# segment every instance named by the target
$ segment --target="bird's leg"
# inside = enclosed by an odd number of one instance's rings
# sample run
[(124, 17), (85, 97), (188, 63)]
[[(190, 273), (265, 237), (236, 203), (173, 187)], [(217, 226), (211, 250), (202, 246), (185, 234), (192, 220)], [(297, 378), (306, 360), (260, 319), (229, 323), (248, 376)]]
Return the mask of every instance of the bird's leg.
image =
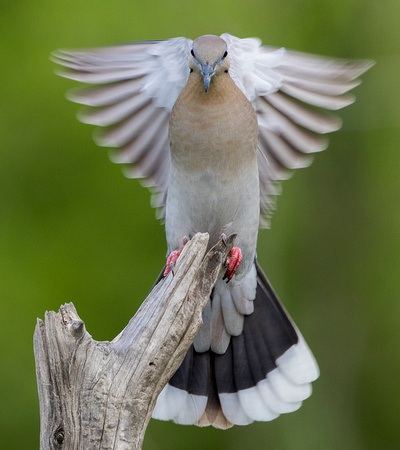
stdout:
[(179, 250), (175, 250), (170, 253), (167, 259), (166, 266), (166, 267), (163, 274), (164, 277), (168, 275), (171, 270), (175, 266), (176, 262), (180, 255), (184, 247), (188, 241), (188, 238), (185, 236), (183, 239), (183, 243), (181, 248)]
[[(242, 258), (242, 253), (240, 247), (233, 247), (228, 254), (224, 263), (224, 265), (227, 269), (223, 277), (223, 280), (227, 279), (227, 283), (230, 281), (237, 270), (241, 262)], [(225, 242), (226, 238), (226, 234), (222, 234), (221, 239)]]

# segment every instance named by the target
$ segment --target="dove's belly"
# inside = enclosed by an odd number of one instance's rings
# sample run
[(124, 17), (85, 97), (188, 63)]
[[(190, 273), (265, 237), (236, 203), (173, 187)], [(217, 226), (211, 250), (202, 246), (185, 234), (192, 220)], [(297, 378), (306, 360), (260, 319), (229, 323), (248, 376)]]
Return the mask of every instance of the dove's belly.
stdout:
[(251, 170), (247, 169), (237, 174), (228, 182), (219, 178), (211, 168), (201, 172), (182, 173), (182, 170), (176, 171), (172, 166), (168, 193), (166, 211), (166, 233), (169, 252), (181, 248), (183, 236), (190, 238), (197, 232), (208, 232), (210, 236), (209, 247), (213, 246), (220, 238), (223, 232), (228, 236), (233, 233), (237, 234), (235, 245), (242, 249), (243, 259), (237, 275), (247, 272), (250, 265), (254, 260), (259, 222), (259, 197), (258, 172), (256, 164)]

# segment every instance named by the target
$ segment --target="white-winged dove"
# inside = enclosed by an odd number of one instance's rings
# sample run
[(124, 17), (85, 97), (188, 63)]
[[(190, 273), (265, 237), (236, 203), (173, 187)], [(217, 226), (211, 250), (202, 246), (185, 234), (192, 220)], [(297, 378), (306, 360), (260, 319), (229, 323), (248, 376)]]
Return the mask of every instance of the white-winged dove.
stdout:
[(111, 155), (114, 162), (127, 163), (126, 176), (145, 178), (147, 186), (155, 188), (153, 200), (165, 222), (169, 257), (165, 274), (178, 255), (185, 236), (189, 238), (197, 232), (209, 232), (211, 247), (225, 234), (237, 233), (237, 238), (231, 266), (222, 270), (203, 314), (204, 323), (183, 363), (159, 396), (153, 417), (182, 424), (211, 425), (220, 428), (271, 420), (283, 413), (294, 412), (311, 393), (311, 384), (319, 375), (318, 366), (304, 339), (278, 299), (256, 261), (257, 228), (268, 226), (276, 195), (280, 192), (280, 181), (289, 177), (292, 169), (308, 166), (312, 161), (312, 153), (326, 149), (327, 141), (319, 135), (339, 129), (342, 123), (338, 117), (320, 109), (337, 110), (355, 101), (347, 92), (359, 84), (358, 77), (372, 65), (371, 61), (352, 61), (331, 59), (263, 46), (258, 39), (240, 39), (224, 33), (221, 37), (206, 35), (193, 41), (182, 38), (79, 51), (58, 51), (53, 60), (67, 68), (59, 72), (63, 76), (99, 86), (76, 90), (68, 95), (71, 100), (92, 107), (79, 115), (83, 122), (105, 127), (95, 138), (99, 145), (120, 148)]

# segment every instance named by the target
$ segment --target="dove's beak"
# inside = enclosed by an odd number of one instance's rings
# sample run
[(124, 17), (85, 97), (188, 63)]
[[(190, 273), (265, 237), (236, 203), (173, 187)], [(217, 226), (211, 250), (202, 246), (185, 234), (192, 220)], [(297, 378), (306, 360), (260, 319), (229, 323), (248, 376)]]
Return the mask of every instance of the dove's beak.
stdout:
[(211, 79), (214, 73), (214, 66), (206, 64), (202, 64), (201, 67), (201, 69), (204, 81), (204, 86), (205, 92), (208, 92), (209, 87)]

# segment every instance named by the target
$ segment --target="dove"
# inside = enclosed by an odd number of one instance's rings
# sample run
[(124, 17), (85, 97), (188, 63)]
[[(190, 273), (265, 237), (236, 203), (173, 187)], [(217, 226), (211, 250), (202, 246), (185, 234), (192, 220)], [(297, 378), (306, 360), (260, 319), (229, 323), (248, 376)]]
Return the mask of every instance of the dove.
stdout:
[(209, 248), (226, 235), (237, 234), (235, 245), (219, 275), (203, 314), (203, 324), (182, 364), (158, 397), (152, 416), (157, 419), (226, 429), (234, 425), (246, 425), (256, 421), (271, 421), (281, 414), (296, 411), (311, 394), (313, 381), (319, 377), (318, 365), (304, 338), (278, 298), (258, 263), (256, 251), (259, 228), (268, 228), (282, 180), (289, 178), (294, 169), (310, 166), (315, 153), (327, 148), (325, 134), (340, 129), (341, 119), (332, 112), (351, 104), (355, 98), (347, 93), (360, 83), (359, 77), (374, 63), (365, 60), (353, 61), (322, 57), (264, 45), (256, 38), (241, 39), (226, 33), (219, 36), (207, 35), (191, 40), (184, 37), (83, 50), (60, 50), (53, 54), (53, 60), (62, 66), (59, 75), (91, 85), (68, 92), (69, 100), (88, 106), (78, 116), (82, 122), (99, 126), (94, 138), (99, 146), (112, 147), (111, 160), (124, 165), (125, 175), (142, 180), (152, 191), (152, 205), (157, 208), (158, 217), (165, 220), (167, 247), (167, 263), (162, 276), (173, 276), (173, 267), (185, 243), (197, 232), (209, 232)]

